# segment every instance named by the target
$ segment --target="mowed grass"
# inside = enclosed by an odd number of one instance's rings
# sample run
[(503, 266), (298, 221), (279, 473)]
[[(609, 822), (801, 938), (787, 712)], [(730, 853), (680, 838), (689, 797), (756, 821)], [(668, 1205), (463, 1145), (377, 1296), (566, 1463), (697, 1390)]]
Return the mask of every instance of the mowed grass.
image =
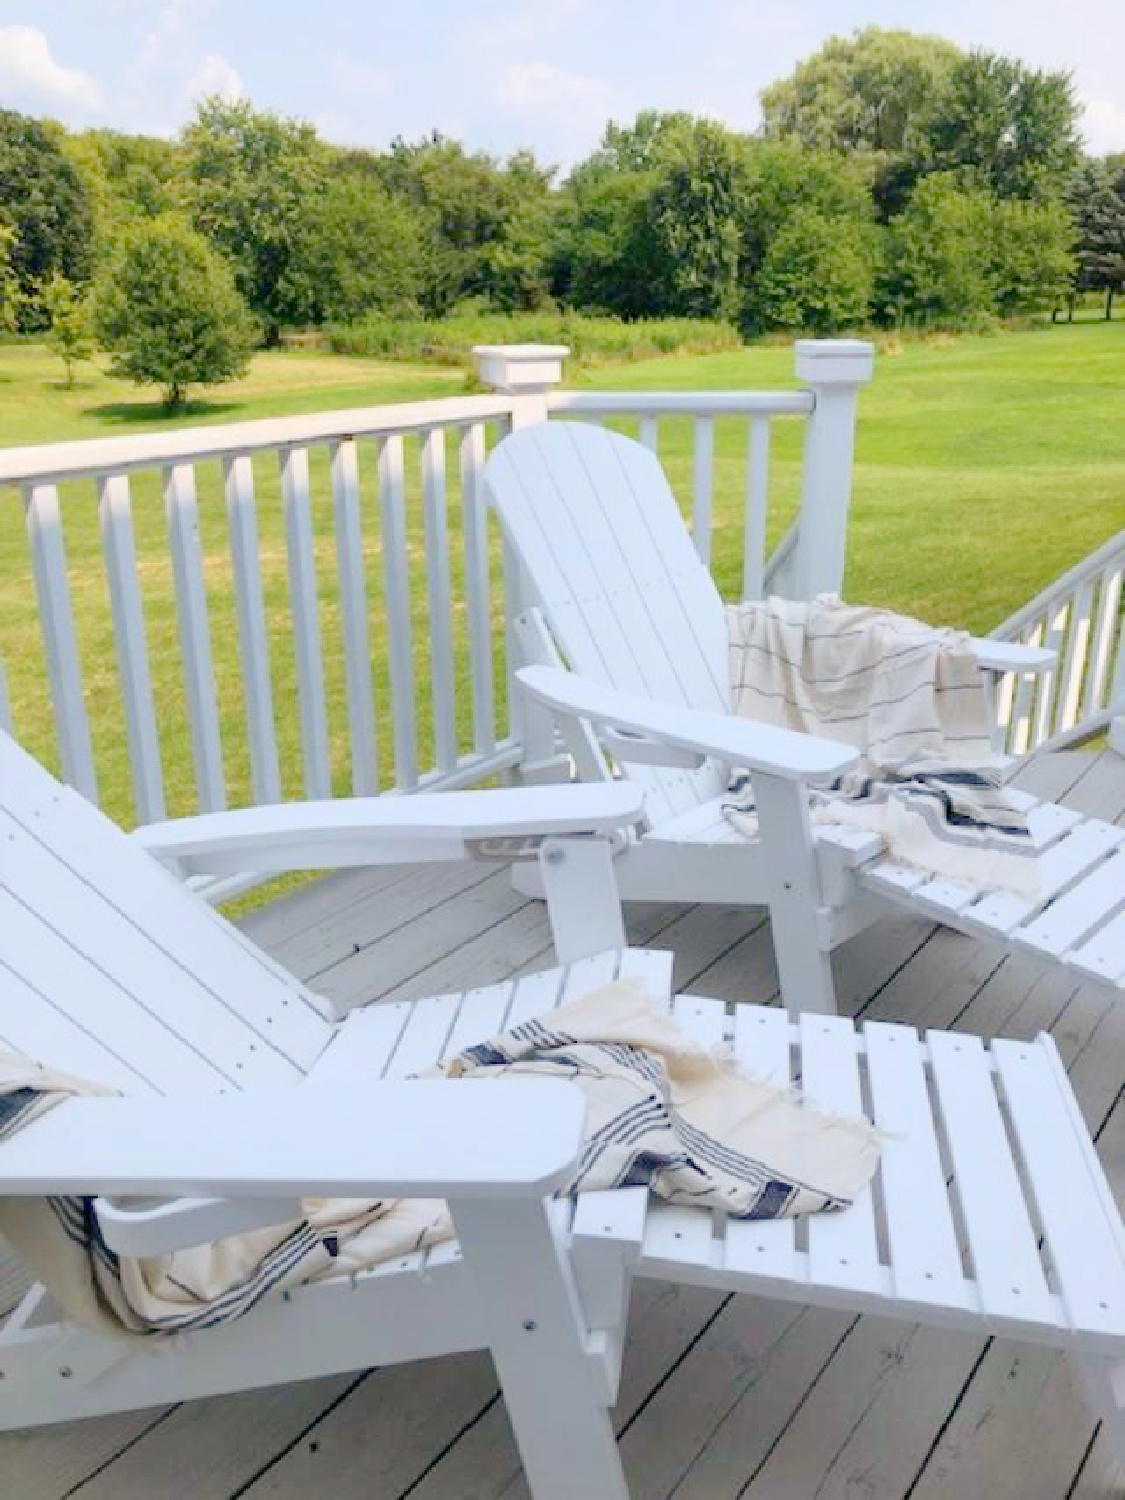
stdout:
[[(921, 346), (878, 357), (875, 381), (862, 397), (846, 595), (984, 633), (1125, 524), (1125, 323), (1090, 324)], [(0, 348), (0, 444), (39, 443), (461, 394), (466, 384), (455, 371), (301, 352), (258, 355), (248, 379), (223, 389), (172, 423), (147, 394), (85, 367), (75, 390), (61, 388), (59, 363), (31, 345)], [(122, 822), (135, 818), (94, 489), (88, 482), (62, 488), (70, 579), (103, 803)], [(194, 788), (182, 664), (159, 475), (133, 478), (137, 557), (170, 814), (193, 810)], [(0, 505), (0, 642), (18, 734), (34, 751), (58, 763), (20, 505), (10, 490)], [(201, 523), (228, 792), (232, 805), (249, 800), (251, 784), (220, 465), (209, 461), (198, 469)], [(275, 455), (265, 455), (254, 465), (277, 733), (285, 795), (301, 795), (303, 780), (284, 526)], [(574, 377), (578, 386), (638, 390), (790, 387), (795, 384), (791, 347), (763, 346), (722, 354), (600, 368)], [(312, 467), (320, 613), (334, 785), (341, 792), (350, 784), (347, 708), (327, 457), (314, 449)], [(747, 434), (745, 424), (725, 419), (716, 424), (713, 566), (724, 595), (737, 598), (741, 582)], [(374, 682), (384, 785), (394, 780), (386, 615), (373, 450), (361, 447), (360, 464)], [(418, 453), (408, 444), (408, 535), (419, 768), (433, 764), (429, 610)], [(463, 751), (474, 743), (462, 583), (461, 503), (456, 440), (449, 438), (447, 454), (458, 740)], [(802, 422), (786, 418), (773, 424), (769, 534), (774, 542), (795, 512), (799, 492)], [(675, 419), (662, 425), (661, 453), (686, 511), (690, 509), (692, 424)], [(494, 545), (492, 619), (498, 641), (501, 633), (499, 557)], [(503, 659), (498, 643), (495, 694), (497, 730), (503, 732)]]

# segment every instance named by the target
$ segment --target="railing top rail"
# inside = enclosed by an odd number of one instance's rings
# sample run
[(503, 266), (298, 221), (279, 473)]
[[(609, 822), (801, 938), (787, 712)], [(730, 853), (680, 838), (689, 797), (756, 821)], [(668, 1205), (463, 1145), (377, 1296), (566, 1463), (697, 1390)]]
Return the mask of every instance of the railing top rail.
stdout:
[(652, 392), (648, 391), (599, 392), (567, 390), (549, 392), (547, 400), (550, 411), (573, 411), (608, 414), (761, 415), (810, 415), (815, 406), (815, 396), (808, 390), (749, 392), (739, 391)]
[(512, 409), (510, 396), (495, 394), (446, 398), (280, 418), (172, 430), (154, 434), (0, 449), (0, 484), (48, 482), (103, 473), (287, 448), (311, 443), (358, 437), (377, 437), (507, 417)]
[(1040, 615), (1054, 600), (1064, 597), (1079, 584), (1119, 556), (1125, 557), (1125, 529), (1110, 538), (1100, 547), (1052, 582), (1031, 600), (993, 630), (990, 634), (1002, 639), (1017, 631)]

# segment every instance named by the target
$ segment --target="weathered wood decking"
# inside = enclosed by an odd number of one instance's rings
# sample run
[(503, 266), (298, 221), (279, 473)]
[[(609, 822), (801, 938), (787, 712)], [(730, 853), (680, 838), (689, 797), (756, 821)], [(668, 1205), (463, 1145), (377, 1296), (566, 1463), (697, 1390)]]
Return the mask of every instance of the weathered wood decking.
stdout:
[[(1061, 1357), (1009, 1343), (642, 1281), (634, 1293), (618, 1425), (633, 1492), (641, 1500), (715, 1500), (742, 1495), (754, 1500), (1105, 1500), (1125, 1493), (1125, 1476), (1104, 1445)], [(472, 1355), (0, 1437), (0, 1495), (5, 1500), (154, 1500), (218, 1500), (236, 1496), (290, 1500), (316, 1493), (342, 1500), (469, 1500), (525, 1494), (488, 1357)], [(514, 894), (503, 870), (471, 865), (338, 875), (259, 912), (246, 923), (255, 938), (316, 987), (347, 1000), (419, 995), (500, 979), (545, 963), (550, 946), (542, 908)], [(1019, 1037), (1049, 1028), (1060, 1046), (1120, 1203), (1125, 1196), (1125, 1005), (921, 920), (894, 917), (839, 950), (835, 963), (841, 1005), (847, 1012)], [(645, 906), (630, 910), (630, 941), (676, 951), (678, 988), (728, 998), (767, 1000), (776, 990), (767, 928), (746, 909)], [(1017, 780), (1031, 790), (1110, 819), (1125, 821), (1125, 759), (1073, 752), (1029, 762)]]

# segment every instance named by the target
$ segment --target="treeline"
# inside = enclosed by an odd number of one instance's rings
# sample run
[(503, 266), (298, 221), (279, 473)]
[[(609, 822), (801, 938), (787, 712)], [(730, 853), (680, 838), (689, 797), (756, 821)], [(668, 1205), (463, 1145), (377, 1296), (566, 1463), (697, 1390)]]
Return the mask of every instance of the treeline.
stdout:
[(1125, 157), (1088, 160), (1081, 152), (1076, 99), (1069, 76), (907, 32), (870, 29), (835, 40), (762, 93), (763, 130), (753, 137), (689, 114), (644, 112), (630, 125), (609, 124), (600, 147), (562, 179), (525, 150), (502, 161), (439, 136), (377, 152), (333, 146), (309, 124), (213, 97), (175, 142), (98, 130), (72, 134), (56, 123), (0, 110), (0, 321), (25, 332), (43, 329), (98, 279), (119, 304), (126, 258), (155, 234), (163, 247), (150, 261), (206, 281), (219, 261), (266, 343), (286, 330), (386, 317), (435, 318), (451, 313), (579, 310), (622, 318), (718, 318), (750, 333), (778, 328), (827, 332), (864, 325), (981, 327), (998, 318), (1063, 306), (1087, 290), (1112, 295), (1125, 279)]

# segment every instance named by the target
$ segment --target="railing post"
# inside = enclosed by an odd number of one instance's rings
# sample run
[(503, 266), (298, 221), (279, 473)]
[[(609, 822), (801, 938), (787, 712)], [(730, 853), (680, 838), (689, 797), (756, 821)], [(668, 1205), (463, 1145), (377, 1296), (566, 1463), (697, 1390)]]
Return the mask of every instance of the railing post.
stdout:
[(815, 406), (806, 426), (801, 507), (792, 575), (792, 596), (806, 600), (824, 592), (839, 592), (843, 580), (847, 546), (848, 514), (852, 490), (854, 445), (859, 389), (871, 380), (873, 372), (873, 345), (860, 340), (801, 340), (796, 343), (796, 372), (814, 397)]
[[(569, 759), (558, 753), (554, 722), (542, 707), (521, 700), (513, 675), (518, 662), (518, 638), (513, 624), (520, 614), (536, 602), (529, 580), (505, 542), (504, 552), (507, 682), (510, 733), (524, 746), (518, 775), (526, 784), (569, 780)], [(511, 397), (511, 431), (548, 419), (548, 392), (561, 382), (563, 361), (571, 352), (566, 345), (476, 345), (473, 350), (481, 383)]]
[(1111, 721), (1108, 733), (1108, 742), (1111, 749), (1125, 758), (1125, 715), (1118, 715)]

